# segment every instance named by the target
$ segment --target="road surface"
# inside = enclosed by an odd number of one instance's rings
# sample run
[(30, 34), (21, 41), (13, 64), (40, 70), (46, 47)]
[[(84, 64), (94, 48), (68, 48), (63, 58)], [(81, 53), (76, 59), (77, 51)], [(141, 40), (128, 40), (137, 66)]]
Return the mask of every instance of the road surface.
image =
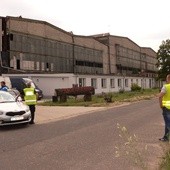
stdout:
[[(120, 107), (112, 108), (78, 116), (69, 118), (69, 119), (60, 120), (43, 124), (37, 124), (30, 126), (19, 126), (0, 128), (0, 169), (3, 170), (122, 170), (127, 169), (125, 170), (139, 169), (134, 163), (135, 158), (130, 156), (125, 156), (115, 157), (116, 147), (122, 152), (125, 145), (125, 140), (118, 136), (121, 134), (117, 127), (117, 123), (127, 128), (129, 133), (133, 136), (134, 134), (137, 136), (138, 142), (134, 144), (132, 148), (124, 151), (133, 152), (134, 150), (141, 153), (141, 162), (143, 162), (151, 169), (156, 169), (159, 163), (160, 158), (162, 154), (162, 148), (166, 145), (161, 143), (158, 141), (158, 137), (162, 137), (164, 128), (163, 120), (161, 115), (161, 111), (158, 105), (158, 99), (153, 99), (151, 100), (143, 101)], [(145, 150), (147, 144), (147, 150)]]

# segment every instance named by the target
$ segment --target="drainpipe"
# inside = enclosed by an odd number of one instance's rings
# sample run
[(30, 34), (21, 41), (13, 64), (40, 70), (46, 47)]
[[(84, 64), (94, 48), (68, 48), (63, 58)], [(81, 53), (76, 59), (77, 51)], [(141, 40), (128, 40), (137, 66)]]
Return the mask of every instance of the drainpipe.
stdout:
[(73, 51), (75, 51), (74, 47), (75, 45), (74, 36), (72, 32), (71, 31), (72, 36), (71, 34), (72, 38), (72, 49), (73, 63), (73, 73), (75, 73), (75, 52)]
[(109, 61), (109, 74), (111, 74), (111, 60), (110, 47), (110, 36), (108, 34), (108, 55), (109, 59), (108, 57)]

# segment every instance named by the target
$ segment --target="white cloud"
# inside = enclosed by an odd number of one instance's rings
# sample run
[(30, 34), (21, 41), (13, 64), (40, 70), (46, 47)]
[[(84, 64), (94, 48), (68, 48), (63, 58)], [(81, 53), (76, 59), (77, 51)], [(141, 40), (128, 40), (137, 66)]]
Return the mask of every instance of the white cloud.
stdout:
[(22, 17), (30, 18), (35, 19), (42, 20), (46, 21), (67, 31), (73, 31), (74, 34), (91, 35), (105, 32), (109, 32), (113, 35), (125, 36), (129, 38), (136, 43), (141, 46), (149, 46), (155, 50), (158, 50), (160, 43), (164, 40), (169, 38), (170, 34), (170, 21), (169, 23), (170, 14), (169, 10), (170, 2), (169, 0), (107, 0), (88, 0), (84, 1), (80, 0), (26, 0), (6, 0), (1, 2), (1, 8), (0, 15), (3, 16), (9, 15), (16, 16), (22, 15)]

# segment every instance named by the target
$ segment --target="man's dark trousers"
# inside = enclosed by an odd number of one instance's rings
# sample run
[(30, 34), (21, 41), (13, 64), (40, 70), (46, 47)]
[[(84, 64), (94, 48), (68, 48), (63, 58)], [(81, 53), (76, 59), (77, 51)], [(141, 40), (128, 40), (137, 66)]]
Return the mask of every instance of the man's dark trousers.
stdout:
[(29, 105), (29, 108), (31, 112), (31, 119), (30, 123), (34, 123), (35, 111), (35, 105)]

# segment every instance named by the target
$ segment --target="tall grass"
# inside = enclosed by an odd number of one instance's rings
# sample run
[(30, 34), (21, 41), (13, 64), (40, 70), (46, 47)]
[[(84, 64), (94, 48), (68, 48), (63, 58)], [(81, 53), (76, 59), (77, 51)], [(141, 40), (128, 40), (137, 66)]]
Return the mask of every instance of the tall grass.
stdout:
[[(92, 97), (92, 101), (87, 101), (85, 102), (82, 97), (78, 98), (70, 97), (68, 97), (67, 102), (63, 102), (57, 101), (59, 102), (54, 102), (50, 101), (40, 102), (39, 105), (50, 106), (99, 106), (107, 106), (111, 103), (107, 103), (104, 99), (103, 93), (99, 95), (93, 95)], [(119, 102), (127, 102), (136, 101), (144, 99), (149, 99), (159, 93), (159, 90), (157, 89), (145, 89), (147, 90), (135, 91), (137, 92), (133, 91), (120, 93), (119, 92), (113, 93), (108, 93), (107, 95), (111, 96), (112, 102), (112, 103)]]

